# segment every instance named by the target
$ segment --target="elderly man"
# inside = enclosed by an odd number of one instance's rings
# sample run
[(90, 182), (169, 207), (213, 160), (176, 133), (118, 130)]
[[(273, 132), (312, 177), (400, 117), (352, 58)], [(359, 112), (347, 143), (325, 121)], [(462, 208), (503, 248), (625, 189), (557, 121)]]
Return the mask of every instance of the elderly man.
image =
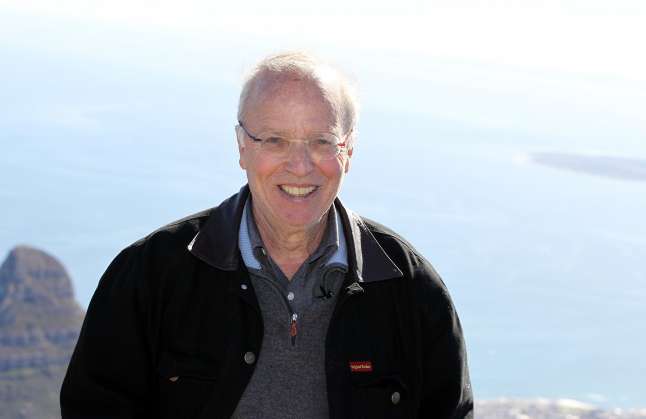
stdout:
[(355, 101), (346, 82), (337, 71), (306, 54), (292, 53), (272, 56), (260, 62), (248, 78), (241, 93), (236, 131), (241, 166), (246, 172), (249, 184), (217, 207), (165, 226), (122, 251), (105, 272), (93, 297), (61, 391), (62, 418), (386, 418), (472, 418), (473, 404), (461, 327), (446, 288), (433, 268), (412, 246), (394, 232), (345, 208), (337, 198), (353, 152), (357, 121)]

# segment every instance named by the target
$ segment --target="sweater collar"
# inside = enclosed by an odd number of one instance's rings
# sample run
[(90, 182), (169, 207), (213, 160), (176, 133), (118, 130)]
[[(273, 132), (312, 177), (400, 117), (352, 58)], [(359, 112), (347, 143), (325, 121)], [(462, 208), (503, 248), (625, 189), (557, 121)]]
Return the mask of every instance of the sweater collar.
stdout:
[[(242, 262), (238, 242), (238, 235), (244, 207), (250, 192), (248, 186), (244, 185), (239, 192), (224, 201), (212, 210), (208, 218), (188, 245), (188, 249), (192, 254), (206, 263), (220, 270), (233, 271), (239, 269)], [(402, 273), (384, 251), (367, 227), (360, 216), (345, 208), (337, 197), (334, 204), (344, 229), (347, 247), (347, 253), (349, 268), (359, 282), (371, 282), (403, 277)]]

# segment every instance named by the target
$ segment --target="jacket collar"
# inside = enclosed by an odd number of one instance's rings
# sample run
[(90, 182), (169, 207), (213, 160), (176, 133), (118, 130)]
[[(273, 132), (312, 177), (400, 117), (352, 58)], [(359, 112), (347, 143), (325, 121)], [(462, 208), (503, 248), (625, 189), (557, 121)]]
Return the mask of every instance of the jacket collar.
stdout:
[[(238, 193), (232, 196), (213, 209), (208, 217), (196, 235), (188, 245), (188, 249), (192, 254), (206, 263), (220, 270), (233, 271), (239, 269), (241, 262), (241, 257), (238, 245), (238, 232), (245, 203), (249, 194), (249, 189), (246, 184)], [(362, 218), (353, 212), (345, 208), (337, 197), (334, 204), (341, 217), (347, 243), (349, 268), (359, 282), (371, 282), (403, 277), (402, 273), (381, 247), (365, 224)]]

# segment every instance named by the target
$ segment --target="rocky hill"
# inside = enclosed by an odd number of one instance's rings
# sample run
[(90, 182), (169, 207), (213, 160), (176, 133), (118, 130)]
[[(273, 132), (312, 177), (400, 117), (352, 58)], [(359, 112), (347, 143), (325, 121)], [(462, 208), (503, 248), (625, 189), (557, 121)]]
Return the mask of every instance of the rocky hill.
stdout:
[(0, 419), (28, 418), (33, 419), (59, 418), (58, 393), (66, 367), (78, 336), (84, 314), (74, 297), (71, 281), (64, 267), (53, 257), (39, 250), (25, 246), (19, 246), (12, 250), (0, 267), (0, 406)]

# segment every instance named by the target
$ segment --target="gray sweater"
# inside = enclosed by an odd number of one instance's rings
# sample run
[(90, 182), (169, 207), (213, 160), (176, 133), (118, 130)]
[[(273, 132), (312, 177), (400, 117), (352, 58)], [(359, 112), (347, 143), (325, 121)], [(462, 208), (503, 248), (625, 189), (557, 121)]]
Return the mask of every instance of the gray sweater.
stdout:
[(307, 418), (316, 419), (329, 417), (326, 385), (325, 362), (325, 337), (337, 294), (347, 270), (347, 258), (345, 238), (340, 220), (333, 205), (329, 211), (327, 227), (319, 247), (302, 265), (290, 281), (266, 252), (252, 215), (250, 199), (244, 208), (239, 235), (239, 246), (261, 309), (264, 326), (264, 332), (261, 352), (256, 355), (254, 373), (232, 417), (236, 419), (277, 418)]

